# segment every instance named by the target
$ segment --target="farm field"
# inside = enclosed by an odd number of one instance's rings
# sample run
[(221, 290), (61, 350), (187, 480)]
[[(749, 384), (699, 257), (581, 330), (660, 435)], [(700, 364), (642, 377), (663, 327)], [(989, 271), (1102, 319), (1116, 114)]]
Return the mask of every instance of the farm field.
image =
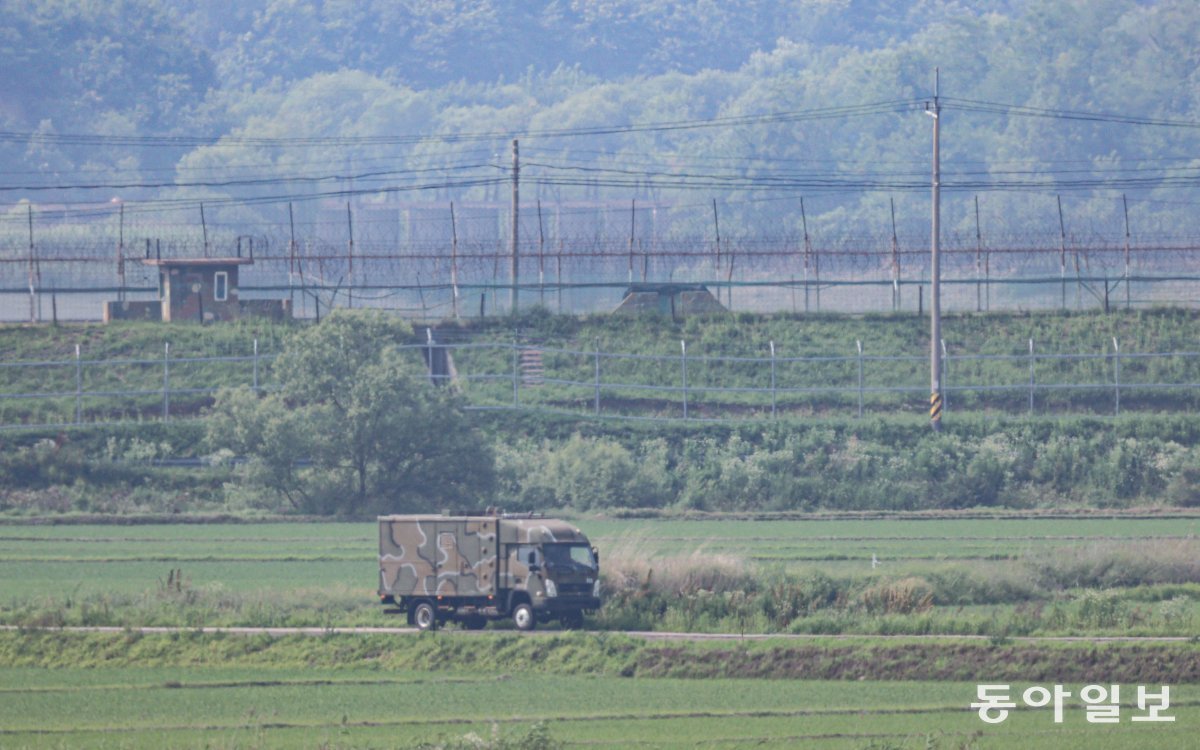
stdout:
[[(1043, 644), (1015, 642), (1009, 635), (1195, 635), (1200, 589), (1192, 566), (1200, 517), (1114, 518), (895, 518), (860, 520), (577, 520), (602, 551), (612, 607), (587, 622), (592, 632), (523, 637), (495, 624), (484, 634), (266, 636), (99, 634), (36, 631), (0, 633), (0, 746), (8, 748), (472, 747), (473, 736), (525, 746), (676, 747), (951, 748), (1153, 748), (1185, 746), (1200, 721), (1200, 658), (1197, 644)], [(374, 523), (281, 523), (130, 525), (0, 525), (0, 620), (16, 625), (403, 625), (403, 619), (385, 612), (374, 599)], [(797, 591), (833, 584), (838, 598), (783, 625), (758, 613), (748, 618), (687, 613), (727, 593), (671, 593), (683, 569), (708, 575), (710, 561), (717, 575), (703, 584), (716, 591), (724, 574), (733, 588), (759, 578), (791, 582)], [(1121, 724), (1089, 724), (1078, 697), (1068, 698), (1061, 725), (1049, 709), (1020, 708), (1001, 725), (985, 725), (970, 708), (978, 682), (1012, 684), (1016, 696), (1029, 685), (1062, 683), (1076, 697), (1084, 683), (1122, 684)], [(633, 626), (664, 630), (862, 633), (854, 639), (687, 644), (649, 643), (604, 632)], [(936, 600), (913, 611), (873, 610), (871, 592), (917, 579), (935, 582)], [(1171, 685), (1171, 724), (1134, 723), (1136, 685)], [(1065, 559), (1095, 579), (1090, 586), (1025, 581)], [(887, 641), (879, 634), (986, 633), (992, 640)], [(1113, 568), (1161, 576), (1156, 584), (1103, 578)], [(1028, 609), (1062, 609), (1057, 619), (1036, 617)], [(959, 578), (972, 581), (970, 602), (957, 589)], [(645, 594), (651, 577), (659, 600)]]
[[(182, 667), (71, 669), (1, 668), (0, 741), (7, 748), (297, 747), (409, 747), (425, 743), (457, 741), (467, 736), (520, 738), (528, 736), (536, 722), (552, 741), (596, 747), (730, 747), (905, 748), (1156, 748), (1185, 746), (1200, 717), (1194, 694), (1176, 687), (1170, 713), (1177, 721), (1165, 724), (1134, 724), (1135, 707), (1125, 704), (1119, 725), (1088, 724), (1081, 704), (1068, 699), (1062, 723), (1055, 725), (1051, 709), (1016, 709), (1002, 725), (985, 725), (968, 706), (975, 698), (975, 685), (958, 682), (760, 680), (734, 679), (697, 680), (532, 674), (392, 671), (352, 664), (340, 669)], [(1076, 696), (1080, 685), (1066, 686)]]
[[(829, 603), (838, 618), (799, 617), (784, 624), (742, 620), (736, 629), (745, 632), (810, 632), (1026, 634), (1125, 634), (1192, 635), (1200, 618), (1200, 579), (1196, 551), (1200, 517), (1138, 518), (1112, 516), (1085, 518), (973, 518), (838, 520), (641, 520), (579, 519), (579, 524), (602, 550), (608, 590), (634, 589), (684, 570), (716, 568), (734, 589), (744, 581), (784, 579), (799, 588), (836, 586)], [(403, 624), (401, 619), (385, 613), (375, 600), (375, 529), (372, 523), (250, 523), (203, 525), (0, 525), (0, 622), (11, 624), (184, 625), (344, 625)], [(643, 611), (638, 622), (619, 619), (623, 604), (617, 604), (591, 625), (597, 628), (729, 631), (730, 622)], [(929, 604), (881, 610), (850, 606), (853, 596), (896, 582), (929, 587)], [(1062, 607), (1062, 617), (1005, 630), (1027, 607)], [(699, 581), (693, 587), (714, 591), (721, 583)]]
[[(360, 588), (373, 597), (377, 544), (374, 523), (284, 523), (257, 524), (75, 525), (38, 525), (0, 524), (0, 592), (4, 598), (143, 592), (163, 582), (171, 569), (181, 570), (191, 585), (233, 592), (267, 591), (281, 594)], [(789, 571), (871, 571), (873, 555), (882, 572), (909, 572), (935, 561), (941, 566), (984, 561), (1011, 562), (1054, 551), (1095, 549), (1111, 546), (1194, 544), (1200, 533), (1200, 515), (1190, 517), (1154, 518), (938, 519), (804, 520), (743, 521), (579, 520), (580, 527), (603, 549), (636, 547), (640, 556), (651, 558), (675, 555), (731, 555), (751, 561), (781, 565)]]

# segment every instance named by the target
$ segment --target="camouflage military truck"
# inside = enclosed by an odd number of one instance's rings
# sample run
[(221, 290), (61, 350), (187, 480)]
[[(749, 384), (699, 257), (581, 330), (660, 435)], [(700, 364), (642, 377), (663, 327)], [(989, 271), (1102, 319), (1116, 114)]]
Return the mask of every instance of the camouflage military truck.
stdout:
[(581, 627), (584, 613), (600, 607), (599, 556), (582, 532), (571, 524), (530, 514), (513, 515), (490, 511), (476, 514), (454, 513), (443, 515), (392, 515), (379, 517), (380, 549), (379, 595), (383, 604), (394, 604), (407, 614), (409, 623), (425, 631), (445, 621), (457, 621), (469, 629), (484, 628), (488, 620), (511, 617), (520, 630), (532, 630), (537, 623), (557, 619), (566, 627)]

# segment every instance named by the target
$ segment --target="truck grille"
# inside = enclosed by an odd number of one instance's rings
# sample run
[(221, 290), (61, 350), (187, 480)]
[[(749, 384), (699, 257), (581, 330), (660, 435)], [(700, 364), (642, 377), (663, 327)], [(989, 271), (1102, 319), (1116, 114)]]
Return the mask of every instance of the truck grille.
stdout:
[(557, 585), (559, 596), (590, 596), (593, 589), (593, 585), (584, 583), (559, 583)]

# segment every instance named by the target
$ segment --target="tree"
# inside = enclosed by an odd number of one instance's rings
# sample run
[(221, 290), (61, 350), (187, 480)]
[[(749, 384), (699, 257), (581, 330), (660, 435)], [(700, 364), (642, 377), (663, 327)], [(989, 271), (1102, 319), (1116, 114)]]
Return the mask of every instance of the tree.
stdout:
[(322, 322), (295, 335), (274, 365), (281, 388), (263, 399), (243, 388), (219, 393), (208, 427), (211, 445), (250, 458), (242, 476), (260, 491), (286, 500), (294, 509), (310, 513), (358, 515), (373, 513), (434, 510), (447, 505), (479, 504), (494, 486), (494, 458), (482, 435), (469, 424), (452, 389), (432, 387), (425, 376), (418, 353), (400, 347), (413, 339), (408, 324), (378, 312), (337, 310)]

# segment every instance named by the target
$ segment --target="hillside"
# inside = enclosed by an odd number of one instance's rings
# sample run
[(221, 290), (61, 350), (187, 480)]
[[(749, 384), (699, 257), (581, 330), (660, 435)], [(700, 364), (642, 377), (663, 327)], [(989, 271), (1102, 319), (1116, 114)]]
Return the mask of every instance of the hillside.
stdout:
[[(761, 407), (730, 409), (721, 422), (704, 418), (706, 401), (698, 396), (692, 420), (679, 419), (674, 398), (643, 405), (638, 420), (624, 420), (609, 388), (600, 418), (590, 415), (591, 401), (565, 414), (552, 389), (521, 386), (520, 408), (471, 413), (489, 440), (496, 461), (495, 494), (509, 507), (633, 508), (753, 511), (1087, 506), (1120, 507), (1200, 504), (1200, 436), (1193, 389), (1139, 389), (1128, 379), (1120, 418), (1107, 411), (1109, 395), (1052, 388), (1038, 394), (1038, 413), (979, 404), (952, 390), (943, 434), (929, 431), (919, 379), (916, 393), (898, 404), (869, 399), (863, 418), (856, 417), (852, 399), (782, 398), (776, 418)], [(61, 361), (63, 366), (3, 367), (5, 422), (37, 422), (56, 412), (68, 425), (3, 431), (2, 506), (10, 513), (58, 511), (140, 512), (188, 511), (279, 512), (278, 503), (240, 479), (239, 465), (178, 467), (178, 460), (205, 457), (219, 450), (202, 419), (213, 388), (250, 384), (252, 340), (260, 341), (259, 385), (271, 388), (271, 356), (286, 346), (289, 327), (116, 325), (60, 327), (8, 326), (0, 329), (0, 344), (24, 361)], [(768, 340), (791, 356), (826, 356), (861, 340), (871, 353), (914, 353), (916, 362), (903, 362), (920, 379), (923, 321), (901, 316), (795, 318), (742, 316), (677, 323), (663, 319), (572, 318), (534, 314), (514, 321), (443, 327), (440, 334), (485, 352), (487, 342), (536, 342), (539, 347), (594, 347), (640, 355), (679, 353), (678, 340), (689, 340), (697, 378), (706, 376), (698, 364), (705, 357), (760, 357)], [(1193, 340), (1197, 313), (1175, 309), (1112, 315), (968, 315), (947, 320), (946, 339), (981, 355), (1020, 354), (1032, 336), (1046, 353), (1103, 353), (1113, 337), (1120, 339), (1134, 377), (1136, 353), (1181, 351)], [(145, 391), (113, 413), (103, 410), (100, 395), (74, 396), (74, 344), (81, 343), (90, 370), (109, 370), (124, 389)], [(161, 358), (165, 341), (174, 342), (181, 393), (171, 395), (171, 421), (162, 422)], [(760, 373), (714, 366), (708, 376), (728, 389), (734, 404)], [(511, 368), (512, 350), (479, 356), (475, 366)], [(467, 384), (461, 390), (466, 404), (489, 402), (495, 392)], [(189, 370), (183, 359), (232, 355), (241, 359), (223, 368), (206, 361)], [(57, 399), (10, 398), (15, 393), (64, 391)], [(76, 403), (84, 405), (85, 424), (71, 427)], [(614, 376), (621, 380), (650, 372), (640, 365)], [(1186, 383), (1195, 358), (1178, 365)], [(512, 395), (512, 383), (500, 380), (499, 390)], [(950, 361), (960, 379), (965, 362)], [(725, 396), (708, 395), (708, 408)]]
[[(1056, 236), (1055, 195), (1063, 195), (1069, 232), (1079, 237), (1120, 238), (1127, 203), (1135, 236), (1195, 236), (1199, 230), (1187, 205), (1200, 115), (1194, 45), (1200, 13), (1189, 0), (1041, 0), (902, 2), (883, 0), (700, 3), (617, 2), (325, 3), (123, 1), (117, 3), (1, 3), (10, 33), (0, 41), (0, 68), (19, 72), (0, 83), (0, 162), (13, 212), (2, 226), (15, 247), (24, 247), (26, 198), (46, 223), (109, 224), (114, 199), (128, 207), (128, 235), (195, 242), (200, 200), (223, 233), (281, 237), (287, 230), (286, 203), (331, 200), (494, 203), (504, 201), (508, 142), (522, 138), (530, 194), (549, 205), (589, 201), (603, 214), (635, 200), (675, 219), (670, 235), (696, 237), (709, 232), (707, 208), (715, 197), (729, 235), (798, 237), (805, 226), (822, 235), (887, 235), (889, 200), (896, 200), (898, 234), (920, 240), (926, 233), (930, 120), (923, 114), (936, 67), (942, 69), (946, 231), (974, 239), (976, 195), (990, 237)], [(301, 206), (302, 231), (331, 222)], [(796, 209), (801, 196), (808, 198), (806, 222)], [(592, 237), (595, 227), (581, 224), (574, 233)]]

